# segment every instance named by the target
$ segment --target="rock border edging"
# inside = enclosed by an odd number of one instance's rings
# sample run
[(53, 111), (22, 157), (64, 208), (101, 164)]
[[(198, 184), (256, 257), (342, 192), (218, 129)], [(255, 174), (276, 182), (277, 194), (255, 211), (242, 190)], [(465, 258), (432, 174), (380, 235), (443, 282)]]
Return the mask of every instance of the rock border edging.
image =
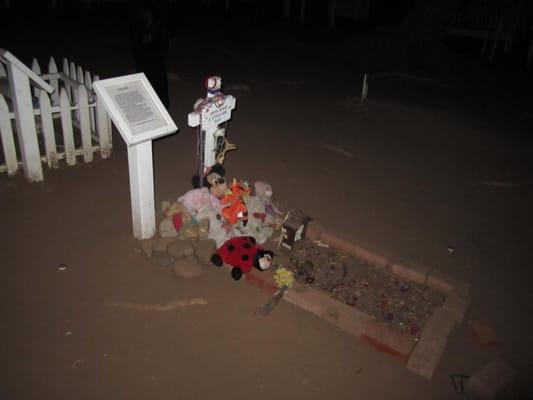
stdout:
[[(417, 343), (413, 342), (409, 338), (394, 331), (376, 321), (369, 315), (342, 303), (315, 289), (297, 284), (283, 296), (284, 300), (312, 313), (326, 320), (341, 329), (357, 337), (365, 343), (405, 364), (409, 370), (428, 379), (432, 378), (445, 346), (449, 335), (454, 327), (462, 322), (470, 301), (469, 285), (445, 274), (373, 249), (367, 246), (361, 246), (346, 239), (312, 220), (308, 225), (306, 235), (309, 240), (318, 240), (367, 262), (378, 268), (384, 268), (393, 275), (428, 286), (444, 294), (446, 298), (444, 306), (437, 308), (424, 327)], [(246, 282), (273, 294), (277, 289), (271, 271), (252, 271), (246, 274)]]

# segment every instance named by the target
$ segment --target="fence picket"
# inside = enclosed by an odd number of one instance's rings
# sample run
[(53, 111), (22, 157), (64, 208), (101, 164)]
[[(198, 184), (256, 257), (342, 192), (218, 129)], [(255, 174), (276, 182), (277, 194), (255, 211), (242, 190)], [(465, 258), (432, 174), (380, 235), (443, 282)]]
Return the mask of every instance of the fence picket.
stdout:
[(54, 131), (53, 120), (49, 96), (45, 91), (41, 91), (39, 100), (40, 106), (40, 115), (44, 140), (47, 163), (49, 168), (58, 169), (58, 160), (57, 149)]
[(9, 175), (12, 175), (16, 173), (18, 169), (18, 164), (11, 122), (11, 120), (8, 107), (3, 95), (0, 93), (0, 132), (6, 166)]
[[(32, 61), (31, 69), (36, 75), (40, 76), (41, 74), (41, 69), (39, 64), (36, 58), (33, 58)], [(38, 98), (40, 93), (40, 89), (38, 87), (34, 86), (33, 89), (33, 96), (37, 97)]]
[[(85, 77), (84, 82), (85, 86), (87, 89), (88, 93), (92, 93), (92, 78), (90, 72), (91, 71), (86, 70), (85, 73)], [(92, 132), (96, 132), (95, 127), (95, 108), (91, 107), (89, 110), (90, 123), (90, 127)], [(89, 99), (89, 101), (93, 102), (93, 99)]]
[[(70, 72), (69, 63), (68, 59), (64, 58), (63, 59), (63, 73), (68, 77), (70, 77)], [(72, 98), (71, 85), (67, 82), (65, 80), (64, 84), (65, 90), (67, 95), (69, 99), (69, 102)]]
[[(107, 135), (106, 142), (108, 145), (108, 157), (111, 153), (112, 147), (112, 123), (111, 119), (107, 113), (105, 113), (105, 118), (107, 121), (107, 130), (105, 134)], [(93, 81), (93, 82), (96, 81), (100, 80), (99, 75), (95, 75)], [(101, 138), (102, 133), (99, 133)], [(105, 158), (107, 157), (102, 157)]]
[(90, 162), (93, 160), (92, 141), (89, 114), (88, 97), (86, 88), (84, 86), (80, 86), (78, 96), (78, 105), (80, 117), (80, 127), (82, 143), (83, 153), (83, 157), (85, 162)]
[(85, 76), (84, 83), (88, 91), (91, 91), (92, 89), (92, 78), (89, 70), (86, 70), (85, 72)]
[(70, 74), (70, 78), (75, 81), (77, 81), (76, 68), (76, 67), (75, 63), (71, 61), (70, 64), (69, 68)]
[(102, 102), (98, 96), (96, 103), (96, 121), (97, 131), (99, 136), (99, 140), (101, 155), (104, 159), (109, 157), (111, 153), (111, 142), (110, 137), (111, 131), (109, 130), (108, 119), (107, 113)]
[[(78, 104), (78, 88), (76, 84), (75, 84), (71, 86), (72, 95), (71, 99), (71, 103), (76, 104)], [(73, 81), (77, 81), (76, 65), (71, 60), (69, 69), (70, 71), (70, 77)], [(79, 121), (79, 111), (76, 110), (74, 113), (74, 120)]]
[(77, 68), (77, 80), (80, 84), (84, 84), (84, 75), (82, 67), (78, 65)]
[(69, 62), (67, 58), (63, 58), (63, 68), (62, 70), (65, 75), (70, 76), (69, 69)]
[(70, 103), (69, 99), (65, 90), (61, 89), (60, 96), (60, 105), (61, 123), (63, 135), (64, 148), (65, 152), (65, 156), (67, 164), (72, 166), (76, 164), (75, 146), (73, 134), (72, 118), (71, 113), (70, 107)]
[[(58, 79), (56, 78), (50, 78), (50, 84), (54, 89), (54, 91), (51, 96), (51, 101), (53, 105), (58, 105), (59, 101), (59, 86)], [(48, 66), (48, 73), (51, 74), (57, 74), (58, 71), (56, 63), (53, 57), (50, 57), (49, 63)]]

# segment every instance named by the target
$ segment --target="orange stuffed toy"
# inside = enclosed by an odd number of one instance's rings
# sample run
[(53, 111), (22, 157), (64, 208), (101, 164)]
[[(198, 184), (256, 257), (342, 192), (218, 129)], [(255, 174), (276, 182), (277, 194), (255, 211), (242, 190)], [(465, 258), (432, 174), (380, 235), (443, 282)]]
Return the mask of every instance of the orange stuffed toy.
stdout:
[(249, 196), (251, 192), (251, 189), (246, 182), (239, 181), (234, 179), (225, 196), (221, 200), (222, 207), (221, 214), (225, 220), (233, 226), (241, 220), (246, 227), (248, 220), (248, 211), (243, 199), (245, 196)]

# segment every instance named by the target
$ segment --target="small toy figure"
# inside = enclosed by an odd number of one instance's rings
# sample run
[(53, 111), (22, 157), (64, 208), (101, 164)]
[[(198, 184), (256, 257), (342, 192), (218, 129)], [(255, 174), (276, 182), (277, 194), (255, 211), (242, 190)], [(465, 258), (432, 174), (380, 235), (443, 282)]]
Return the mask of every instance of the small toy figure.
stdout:
[(216, 156), (215, 157), (217, 164), (221, 165), (224, 163), (226, 152), (231, 151), (237, 149), (237, 146), (229, 142), (225, 135), (226, 128), (219, 126), (214, 134), (215, 138), (216, 145), (215, 152)]
[(276, 220), (280, 219), (284, 215), (277, 208), (274, 204), (272, 200), (273, 192), (272, 186), (268, 183), (263, 181), (257, 181), (254, 183), (255, 195), (264, 211), (271, 219)]
[(249, 219), (245, 229), (241, 229), (242, 234), (253, 236), (259, 244), (265, 243), (281, 225), (283, 218), (283, 214), (279, 211), (272, 201), (273, 191), (271, 185), (263, 181), (256, 181), (254, 184), (254, 195), (245, 198), (245, 203), (247, 207), (249, 215)]
[(232, 225), (236, 224), (240, 221), (246, 226), (248, 219), (248, 211), (243, 199), (251, 194), (251, 190), (246, 182), (242, 182), (234, 179), (229, 189), (226, 194), (221, 200), (222, 207), (221, 214), (226, 221)]
[(217, 213), (221, 210), (220, 198), (223, 197), (227, 190), (226, 180), (223, 178), (225, 171), (223, 167), (219, 165), (213, 165), (208, 171), (206, 175), (202, 177), (202, 187), (200, 188), (191, 189), (182, 196), (177, 199), (179, 203), (183, 204), (192, 215), (195, 216), (206, 209), (214, 209)]
[(225, 263), (232, 266), (231, 274), (234, 280), (239, 280), (245, 272), (247, 273), (254, 267), (262, 271), (266, 270), (271, 266), (274, 255), (272, 251), (266, 250), (256, 244), (255, 238), (249, 236), (243, 236), (230, 239), (223, 244), (211, 258), (212, 263), (219, 267)]
[(226, 194), (227, 190), (227, 185), (226, 181), (224, 177), (225, 173), (225, 169), (219, 164), (215, 164), (215, 165), (209, 168), (207, 174), (204, 179), (203, 186), (208, 188), (211, 195), (217, 197), (215, 198), (221, 199)]
[(209, 233), (210, 223), (208, 219), (194, 219), (185, 206), (178, 202), (163, 201), (161, 205), (161, 209), (165, 217), (161, 222), (159, 226), (159, 232), (162, 237), (176, 236), (180, 239), (205, 239)]

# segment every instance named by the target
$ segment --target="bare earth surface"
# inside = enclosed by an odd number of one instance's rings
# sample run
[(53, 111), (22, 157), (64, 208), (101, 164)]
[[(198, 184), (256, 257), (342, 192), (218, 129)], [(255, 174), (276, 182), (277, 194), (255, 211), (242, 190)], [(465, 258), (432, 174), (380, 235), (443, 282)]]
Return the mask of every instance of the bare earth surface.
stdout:
[[(393, 359), (365, 345), (318, 318), (282, 301), (268, 318), (255, 316), (253, 311), (266, 302), (268, 295), (242, 282), (233, 282), (226, 270), (212, 269), (197, 279), (179, 280), (170, 271), (161, 271), (134, 250), (139, 244), (132, 238), (126, 148), (116, 133), (112, 158), (46, 172), (44, 184), (29, 184), (21, 177), (0, 176), (0, 240), (2, 251), (0, 290), (0, 399), (290, 399), (448, 399), (456, 397), (449, 374), (470, 374), (499, 354), (519, 372), (511, 392), (527, 396), (532, 356), (530, 322), (532, 313), (531, 264), (533, 186), (530, 174), (532, 117), (523, 106), (493, 92), (437, 86), (429, 82), (392, 78), (371, 78), (368, 103), (362, 108), (357, 103), (363, 69), (353, 49), (278, 40), (263, 40), (258, 44), (245, 38), (233, 44), (205, 39), (205, 46), (185, 40), (173, 44), (168, 67), (178, 78), (171, 81), (171, 113), (181, 131), (154, 143), (156, 201), (176, 197), (188, 189), (194, 163), (194, 132), (185, 125), (194, 100), (204, 95), (201, 81), (209, 73), (221, 74), (228, 89), (235, 84), (247, 84), (250, 91), (226, 90), (237, 97), (238, 104), (227, 135), (240, 148), (225, 159), (229, 176), (270, 181), (278, 198), (307, 212), (311, 217), (357, 241), (412, 260), (470, 282), (473, 301), (462, 326), (454, 330), (432, 381), (414, 375)], [(29, 64), (31, 57), (68, 57), (105, 77), (132, 72), (127, 41), (116, 34), (98, 42), (88, 36), (68, 45), (56, 39), (30, 46), (23, 40), (2, 45)], [(467, 325), (471, 319), (494, 328), (501, 345), (487, 349), (474, 342)], [(202, 297), (208, 303), (141, 311), (112, 305), (118, 303), (158, 305)]]

